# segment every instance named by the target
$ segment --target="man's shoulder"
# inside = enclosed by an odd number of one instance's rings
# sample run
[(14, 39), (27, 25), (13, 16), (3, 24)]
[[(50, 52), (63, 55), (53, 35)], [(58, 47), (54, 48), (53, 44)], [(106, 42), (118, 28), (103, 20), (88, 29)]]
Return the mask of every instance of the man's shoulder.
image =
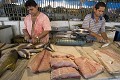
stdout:
[(40, 12), (40, 17), (49, 17), (47, 15), (42, 12)]
[(88, 14), (84, 17), (88, 18), (91, 18), (91, 14)]
[(49, 19), (47, 15), (42, 12), (40, 12), (39, 17), (38, 15), (39, 19), (44, 20)]
[(30, 16), (30, 14), (26, 15), (25, 19), (29, 18)]
[(88, 14), (86, 15), (84, 20), (90, 20), (91, 18), (91, 14)]
[(102, 17), (102, 21), (106, 21), (104, 17)]

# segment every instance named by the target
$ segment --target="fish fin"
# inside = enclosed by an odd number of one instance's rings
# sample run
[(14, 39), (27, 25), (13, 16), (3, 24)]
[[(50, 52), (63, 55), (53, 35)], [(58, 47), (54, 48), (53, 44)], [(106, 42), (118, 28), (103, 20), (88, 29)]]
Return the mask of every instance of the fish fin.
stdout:
[(0, 68), (0, 76), (2, 76), (2, 75), (6, 70), (11, 69), (9, 70), (14, 71), (15, 70), (15, 66), (17, 65), (13, 64), (9, 64), (9, 65), (2, 69), (2, 71)]
[(46, 48), (44, 48), (52, 52), (54, 52), (54, 50), (52, 48), (48, 47)]
[(1, 77), (3, 73), (7, 70), (7, 68), (3, 68), (3, 70), (1, 67), (0, 72), (0, 77)]
[(55, 49), (53, 45), (51, 44), (50, 43), (50, 47), (55, 53)]
[(14, 71), (16, 67), (16, 64), (13, 64), (9, 66), (9, 69), (12, 71)]

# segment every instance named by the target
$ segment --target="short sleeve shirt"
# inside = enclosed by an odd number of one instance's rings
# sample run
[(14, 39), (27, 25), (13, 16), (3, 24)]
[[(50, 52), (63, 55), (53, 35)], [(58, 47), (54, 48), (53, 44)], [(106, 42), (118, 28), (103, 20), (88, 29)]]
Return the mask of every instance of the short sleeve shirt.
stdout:
[(86, 15), (82, 25), (82, 28), (84, 28), (88, 29), (93, 32), (97, 34), (104, 32), (105, 32), (105, 21), (104, 17), (100, 16), (98, 22), (96, 24), (96, 20), (94, 18), (94, 13), (93, 13)]
[[(30, 36), (33, 34), (36, 36), (38, 36), (44, 31), (50, 31), (51, 30), (50, 21), (49, 19), (44, 13), (40, 12), (41, 13), (37, 16), (34, 26), (34, 31), (32, 31), (32, 22), (31, 15), (30, 14), (25, 17), (24, 24), (25, 24), (24, 26), (25, 30), (26, 28)], [(49, 34), (48, 34), (43, 38), (40, 40), (43, 42), (48, 42), (49, 38)]]

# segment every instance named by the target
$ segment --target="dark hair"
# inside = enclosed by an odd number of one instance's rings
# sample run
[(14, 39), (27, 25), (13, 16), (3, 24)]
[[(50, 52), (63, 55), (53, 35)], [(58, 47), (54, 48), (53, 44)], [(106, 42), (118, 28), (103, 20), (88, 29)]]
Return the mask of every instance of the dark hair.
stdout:
[(37, 3), (33, 0), (28, 0), (27, 2), (26, 0), (25, 7), (28, 8), (26, 7), (31, 6), (36, 7), (37, 5)]
[(103, 2), (98, 2), (95, 6), (96, 10), (100, 8), (98, 7), (106, 7), (106, 4)]

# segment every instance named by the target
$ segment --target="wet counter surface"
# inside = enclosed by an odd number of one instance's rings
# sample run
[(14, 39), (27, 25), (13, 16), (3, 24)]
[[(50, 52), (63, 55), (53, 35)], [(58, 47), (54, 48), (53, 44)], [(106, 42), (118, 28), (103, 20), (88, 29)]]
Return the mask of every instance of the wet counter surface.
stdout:
[[(102, 64), (101, 62), (93, 52), (95, 50), (108, 49), (112, 49), (120, 55), (120, 47), (116, 46), (116, 44), (114, 42), (108, 46), (103, 48), (101, 48), (101, 44), (96, 42), (95, 42), (92, 44), (90, 43), (83, 46), (62, 46), (54, 45), (55, 51), (56, 52), (51, 52), (52, 56), (53, 55), (59, 52), (59, 53), (64, 54), (71, 54), (75, 56), (76, 57), (84, 56), (85, 57), (95, 60), (95, 61), (100, 63)], [(36, 74), (33, 74), (30, 70), (30, 69), (26, 67), (29, 62), (35, 57), (35, 56), (36, 55), (32, 56), (29, 60), (25, 59), (18, 60), (16, 69), (12, 72), (8, 70), (9, 71), (6, 71), (4, 75), (0, 78), (0, 80), (51, 80), (50, 77), (50, 72), (44, 72)], [(101, 73), (89, 79), (87, 79), (88, 80), (111, 80), (113, 79), (116, 80), (114, 79), (119, 80), (120, 78), (120, 73), (118, 74), (110, 74), (105, 68), (104, 72)], [(79, 80), (86, 80), (84, 77), (80, 77), (82, 78)], [(77, 79), (73, 79), (71, 80), (75, 80)]]

